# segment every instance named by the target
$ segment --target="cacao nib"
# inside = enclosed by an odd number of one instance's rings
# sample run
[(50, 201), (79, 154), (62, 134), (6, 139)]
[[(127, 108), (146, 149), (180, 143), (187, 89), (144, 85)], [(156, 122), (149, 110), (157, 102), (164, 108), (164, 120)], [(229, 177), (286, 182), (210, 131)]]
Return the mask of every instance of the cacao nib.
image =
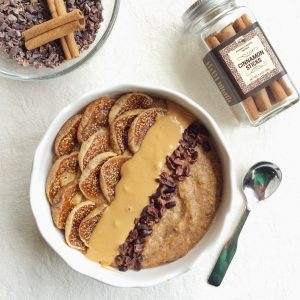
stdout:
[(179, 177), (183, 175), (183, 168), (184, 168), (182, 165), (178, 167), (175, 174), (177, 174), (175, 175)]
[(185, 165), (183, 168), (182, 176), (184, 177), (188, 177), (190, 173), (190, 169), (189, 165)]
[(176, 188), (174, 187), (166, 187), (163, 191), (164, 194), (175, 194), (176, 192)]
[(210, 152), (211, 151), (211, 147), (209, 143), (207, 142), (206, 141), (203, 145), (203, 148), (206, 152)]
[(162, 218), (165, 212), (165, 206), (162, 206), (159, 210), (158, 212), (159, 218), (160, 220)]
[(139, 231), (148, 230), (149, 229), (147, 225), (145, 224), (139, 223), (136, 227), (137, 230)]
[(176, 167), (180, 166), (184, 164), (184, 161), (183, 160), (179, 158), (175, 158), (173, 161), (176, 166)]
[(206, 127), (204, 125), (200, 124), (199, 126), (199, 130), (200, 134), (208, 138), (210, 137), (210, 134)]
[(119, 246), (119, 251), (121, 254), (125, 254), (128, 250), (128, 243), (126, 242), (122, 244)]
[(138, 237), (138, 231), (135, 229), (133, 229), (129, 234), (129, 238), (132, 242), (134, 240)]
[(159, 177), (158, 182), (159, 182), (164, 185), (168, 187), (175, 187), (176, 185), (173, 178), (168, 174), (165, 172), (164, 172), (160, 175), (160, 179)]
[(165, 192), (161, 197), (163, 200), (168, 201), (172, 198), (174, 197), (174, 193), (169, 193), (165, 194)]
[(157, 211), (154, 206), (147, 206), (147, 213), (151, 216), (152, 216), (156, 218), (157, 216)]
[(141, 261), (137, 260), (136, 260), (134, 265), (134, 269), (137, 271), (141, 270)]
[(128, 266), (129, 268), (132, 264), (132, 258), (131, 258), (128, 256), (126, 256), (124, 262), (124, 264)]
[(198, 153), (199, 152), (195, 151), (191, 154), (190, 159), (190, 161), (188, 161), (192, 164), (196, 162), (198, 157)]
[(122, 255), (117, 255), (115, 258), (115, 262), (118, 266), (119, 265), (123, 264), (124, 259), (123, 259)]
[(181, 146), (185, 149), (188, 149), (188, 143), (182, 139), (183, 140), (179, 140), (181, 141), (179, 142)]
[(167, 202), (165, 205), (165, 208), (170, 209), (176, 206), (176, 202), (174, 201), (169, 201), (171, 202)]
[(169, 156), (168, 155), (166, 159), (167, 167), (171, 170), (176, 170), (176, 165), (173, 160), (173, 158)]
[(122, 264), (122, 265), (118, 267), (119, 271), (125, 272), (130, 268), (124, 264)]
[(148, 230), (142, 230), (141, 232), (141, 236), (144, 237), (150, 236), (152, 234), (152, 230), (150, 229), (146, 229)]

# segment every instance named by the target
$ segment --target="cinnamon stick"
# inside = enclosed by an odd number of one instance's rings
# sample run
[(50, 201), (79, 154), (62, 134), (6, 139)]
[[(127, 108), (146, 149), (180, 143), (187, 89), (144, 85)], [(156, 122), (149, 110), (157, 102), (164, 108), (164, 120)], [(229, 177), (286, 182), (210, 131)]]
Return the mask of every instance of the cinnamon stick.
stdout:
[(271, 108), (272, 107), (272, 103), (271, 102), (268, 94), (266, 89), (264, 88), (262, 89), (256, 93), (253, 97), (257, 107), (260, 112), (263, 112)]
[(287, 95), (287, 96), (291, 96), (293, 93), (291, 89), (284, 78), (283, 77), (278, 80), (278, 81), (281, 85), (285, 91)]
[(288, 97), (284, 89), (279, 81), (275, 81), (271, 83), (269, 87), (273, 96), (274, 96), (275, 101), (278, 102), (285, 100)]
[(25, 45), (28, 50), (32, 50), (33, 49), (60, 38), (65, 36), (70, 33), (74, 32), (76, 30), (85, 28), (85, 20), (83, 15), (80, 10), (76, 9), (76, 10), (45, 22), (41, 24), (33, 26), (33, 27), (23, 32), (22, 35), (25, 40)]
[[(67, 42), (69, 49), (73, 58), (75, 58), (79, 56), (79, 51), (78, 46), (76, 42), (74, 37), (74, 33), (69, 33), (65, 38)], [(51, 0), (54, 1), (55, 5), (58, 15), (59, 16), (63, 15), (67, 13), (66, 8), (64, 1), (65, 0)]]
[[(273, 96), (275, 100), (275, 102), (280, 102), (286, 99), (288, 96), (280, 81), (275, 81), (271, 83), (269, 87)], [(245, 14), (239, 19), (242, 19), (242, 22), (245, 24), (246, 28), (252, 25), (253, 23), (250, 17), (246, 14)]]
[(221, 43), (225, 42), (227, 40), (232, 37), (236, 35), (236, 33), (235, 29), (234, 29), (232, 24), (227, 25), (225, 28), (224, 27), (218, 35), (218, 37)]
[(214, 34), (211, 35), (206, 38), (206, 42), (209, 46), (212, 50), (213, 49), (220, 45), (220, 43), (216, 35)]
[[(60, 41), (65, 57), (65, 59), (68, 60), (72, 59), (72, 57), (67, 41), (66, 42), (66, 37), (62, 37), (61, 36)], [(56, 8), (54, 0), (47, 0), (47, 2), (52, 18), (55, 18), (59, 16)]]
[(245, 14), (243, 16), (242, 14), (242, 18), (241, 16), (243, 22), (247, 28), (248, 27), (251, 26), (253, 23), (250, 17), (248, 16), (250, 15)]
[[(262, 89), (253, 96), (255, 97), (253, 97), (257, 107), (260, 112), (263, 112), (271, 108), (272, 106), (272, 104), (267, 92), (266, 89)], [(251, 20), (247, 15), (243, 15), (243, 16), (237, 19), (233, 24), (233, 26), (237, 33), (247, 28), (250, 25), (246, 25), (253, 22)]]

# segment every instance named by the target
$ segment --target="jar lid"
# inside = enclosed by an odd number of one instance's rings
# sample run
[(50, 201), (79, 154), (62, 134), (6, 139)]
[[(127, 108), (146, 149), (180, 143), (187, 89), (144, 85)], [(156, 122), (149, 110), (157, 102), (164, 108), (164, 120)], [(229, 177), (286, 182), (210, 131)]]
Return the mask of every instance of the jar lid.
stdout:
[(219, 5), (225, 4), (227, 3), (234, 2), (234, 0), (198, 0), (191, 6), (186, 10), (182, 17), (183, 23), (184, 21), (185, 28), (190, 29), (190, 27), (197, 23), (203, 18), (204, 18), (206, 13), (212, 9), (216, 8)]

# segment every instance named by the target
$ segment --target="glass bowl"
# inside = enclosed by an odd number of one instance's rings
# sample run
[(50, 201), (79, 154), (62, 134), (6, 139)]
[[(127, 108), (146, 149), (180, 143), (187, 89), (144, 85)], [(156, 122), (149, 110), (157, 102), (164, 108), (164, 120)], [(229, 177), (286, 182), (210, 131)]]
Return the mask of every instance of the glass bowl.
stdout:
[(102, 0), (103, 10), (103, 17), (104, 19), (98, 32), (95, 41), (90, 45), (89, 49), (83, 51), (78, 58), (63, 62), (62, 64), (54, 68), (47, 68), (45, 67), (38, 69), (32, 66), (24, 67), (18, 64), (13, 60), (0, 48), (0, 76), (17, 80), (22, 80), (26, 81), (31, 80), (43, 80), (57, 77), (68, 73), (76, 69), (93, 56), (103, 45), (109, 36), (112, 29), (116, 20), (119, 9), (120, 4), (120, 0)]

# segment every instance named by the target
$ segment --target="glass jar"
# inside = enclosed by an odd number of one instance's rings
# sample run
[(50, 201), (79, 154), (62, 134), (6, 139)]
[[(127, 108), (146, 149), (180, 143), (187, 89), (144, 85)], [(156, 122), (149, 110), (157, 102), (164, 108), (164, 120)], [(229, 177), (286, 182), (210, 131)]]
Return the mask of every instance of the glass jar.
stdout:
[(183, 18), (186, 28), (197, 36), (205, 56), (203, 61), (223, 96), (239, 120), (244, 124), (257, 126), (289, 107), (298, 101), (299, 95), (286, 71), (250, 9), (237, 5), (234, 0), (198, 0), (184, 13)]

